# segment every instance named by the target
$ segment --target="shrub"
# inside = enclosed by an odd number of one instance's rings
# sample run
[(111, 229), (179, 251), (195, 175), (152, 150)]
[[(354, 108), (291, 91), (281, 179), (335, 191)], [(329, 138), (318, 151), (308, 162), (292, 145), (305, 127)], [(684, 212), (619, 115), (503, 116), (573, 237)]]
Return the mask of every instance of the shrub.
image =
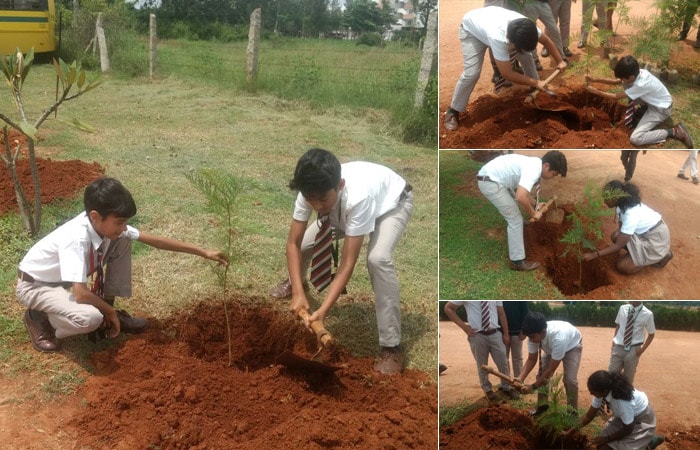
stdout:
[(380, 33), (376, 32), (368, 32), (361, 34), (357, 40), (356, 45), (378, 46), (382, 46), (383, 42), (383, 39)]

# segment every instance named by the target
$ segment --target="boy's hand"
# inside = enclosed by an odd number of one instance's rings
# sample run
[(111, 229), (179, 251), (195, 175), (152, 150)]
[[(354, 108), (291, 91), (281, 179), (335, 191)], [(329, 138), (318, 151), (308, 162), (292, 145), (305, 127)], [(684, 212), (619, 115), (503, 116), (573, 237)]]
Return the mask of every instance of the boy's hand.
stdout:
[(108, 338), (112, 339), (117, 337), (120, 333), (120, 323), (116, 311), (112, 308), (110, 308), (110, 311), (104, 315), (104, 321), (106, 330), (104, 335)]
[(215, 261), (220, 265), (225, 265), (227, 266), (229, 262), (228, 257), (223, 251), (211, 250), (205, 250), (205, 258)]
[(323, 322), (325, 318), (325, 312), (324, 312), (320, 309), (311, 314), (308, 318), (304, 321), (306, 326), (309, 327), (311, 322), (317, 321), (323, 323)]
[(586, 91), (587, 91), (596, 95), (603, 95), (603, 92), (592, 86), (588, 85), (585, 87)]
[(566, 61), (563, 61), (557, 64), (557, 69), (562, 70), (562, 71), (568, 68), (569, 66)]
[(304, 309), (305, 310), (309, 310), (309, 304), (304, 293), (303, 294), (303, 290), (302, 293), (297, 295), (293, 295), (292, 300), (290, 304), (290, 312), (291, 310), (296, 318), (300, 310)]

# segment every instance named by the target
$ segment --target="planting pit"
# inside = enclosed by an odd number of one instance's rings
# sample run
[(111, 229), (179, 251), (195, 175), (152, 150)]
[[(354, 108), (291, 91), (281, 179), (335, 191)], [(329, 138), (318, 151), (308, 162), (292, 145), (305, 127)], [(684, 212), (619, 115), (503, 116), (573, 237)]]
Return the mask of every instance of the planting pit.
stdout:
[[(537, 95), (536, 104), (524, 102), (527, 91), (519, 87), (510, 88), (500, 95), (490, 94), (482, 95), (469, 103), (466, 113), (460, 115), (460, 128), (455, 131), (447, 131), (441, 123), (440, 148), (516, 149), (565, 148), (591, 149), (608, 148), (628, 148), (630, 131), (620, 124), (626, 108), (622, 103), (593, 95), (585, 91), (583, 84), (565, 80), (556, 90), (557, 97), (553, 98), (544, 93)], [(568, 108), (562, 111), (549, 111), (543, 109)]]
[[(566, 256), (562, 256), (566, 249), (566, 245), (560, 241), (564, 234), (570, 229), (572, 224), (568, 216), (574, 209), (572, 204), (558, 206), (565, 211), (564, 219), (561, 224), (546, 221), (546, 217), (535, 223), (529, 224), (524, 227), (524, 236), (527, 260), (539, 261), (545, 268), (547, 275), (563, 294), (569, 296), (583, 295), (598, 288), (612, 284), (609, 274), (614, 268), (616, 255), (611, 255), (592, 261), (585, 261), (580, 264), (574, 252), (569, 252)], [(606, 227), (604, 231), (604, 240), (610, 235)]]
[[(286, 348), (310, 359), (316, 348), (316, 338), (287, 312), (283, 314), (263, 303), (261, 299), (232, 298), (228, 304), (232, 333), (232, 362), (229, 366), (226, 318), (221, 300), (205, 300), (163, 321), (153, 321), (145, 333), (129, 337), (105, 350), (93, 354), (94, 374), (87, 378), (79, 393), (85, 404), (76, 410), (65, 428), (76, 440), (76, 448), (132, 449), (137, 448), (216, 448), (239, 449), (265, 448), (307, 449), (336, 448), (437, 448), (437, 387), (424, 372), (407, 370), (400, 376), (383, 376), (373, 371), (373, 357), (354, 358), (340, 348), (331, 355), (324, 355), (324, 360), (343, 367), (337, 373), (328, 375), (289, 369), (276, 363), (276, 357)], [(255, 307), (239, 306), (246, 303)]]
[(521, 411), (507, 405), (501, 404), (478, 409), (451, 425), (440, 428), (440, 449), (461, 449), (465, 448), (484, 449), (492, 448), (530, 450), (547, 448), (566, 449), (577, 449), (581, 450), (590, 448), (587, 437), (577, 432), (573, 432), (565, 438), (558, 437), (554, 442), (550, 441), (545, 430), (538, 428), (527, 412)]

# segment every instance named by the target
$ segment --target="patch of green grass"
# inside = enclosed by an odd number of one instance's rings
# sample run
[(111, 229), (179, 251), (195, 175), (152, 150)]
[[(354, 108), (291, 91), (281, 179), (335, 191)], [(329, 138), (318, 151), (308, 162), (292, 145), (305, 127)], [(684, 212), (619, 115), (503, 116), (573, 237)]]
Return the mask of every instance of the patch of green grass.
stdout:
[(454, 405), (441, 407), (439, 408), (439, 426), (448, 426), (457, 422), (469, 414), (482, 406), (478, 403), (470, 403), (467, 399)]
[[(138, 214), (129, 222), (144, 231), (188, 241), (206, 248), (222, 248), (215, 217), (206, 209), (206, 199), (185, 177), (190, 170), (216, 168), (246, 179), (247, 190), (241, 193), (232, 244), (236, 262), (230, 269), (230, 289), (253, 306), (271, 303), (285, 313), (290, 304), (267, 298), (268, 289), (286, 276), (285, 246), (295, 195), (287, 187), (297, 160), (310, 147), (323, 147), (335, 153), (342, 162), (361, 160), (384, 164), (405, 177), (414, 186), (415, 206), (413, 218), (394, 255), (400, 279), (404, 340), (409, 368), (423, 370), (436, 378), (437, 356), (437, 151), (403, 143), (385, 131), (391, 127), (391, 116), (380, 111), (330, 107), (320, 110), (307, 103), (262, 95), (247, 94), (206, 83), (198, 83), (173, 77), (152, 82), (107, 78), (102, 86), (59, 109), (58, 120), (50, 118), (40, 130), (39, 151), (50, 146), (53, 159), (96, 161), (105, 167), (106, 175), (121, 180), (137, 200)], [(135, 243), (133, 269), (133, 298), (118, 300), (118, 305), (134, 313), (161, 319), (202, 299), (215, 299), (220, 294), (212, 262), (190, 255), (159, 251)], [(0, 324), (11, 324), (0, 336), (4, 368), (17, 367), (45, 377), (56, 375), (41, 365), (43, 360), (60, 361), (60, 377), (51, 391), (62, 392), (66, 380), (80, 381), (73, 373), (90, 373), (89, 355), (119, 341), (106, 341), (95, 347), (82, 337), (66, 339), (61, 353), (54, 355), (37, 354), (29, 345), (21, 321), (23, 308), (14, 296), (15, 266), (33, 242), (24, 240), (11, 255), (2, 245), (0, 259), (11, 262), (0, 267), (0, 278), (6, 282), (0, 293)], [(341, 298), (327, 318), (327, 328), (355, 355), (374, 355), (378, 349), (373, 293), (366, 268), (364, 248), (345, 297)], [(25, 83), (26, 106), (33, 111), (44, 109), (56, 77), (52, 67), (36, 66)], [(42, 235), (81, 211), (81, 192), (74, 201), (49, 206), (44, 209)], [(65, 123), (75, 117), (90, 123), (97, 131), (88, 135)], [(16, 224), (17, 217), (4, 219)]]
[(473, 299), (559, 299), (563, 296), (540, 271), (525, 273), (510, 270), (508, 264), (508, 251), (505, 221), (495, 208), (478, 190), (475, 179), (477, 173), (482, 164), (469, 158), (466, 151), (442, 151), (439, 156), (440, 164), (440, 299), (452, 300)]

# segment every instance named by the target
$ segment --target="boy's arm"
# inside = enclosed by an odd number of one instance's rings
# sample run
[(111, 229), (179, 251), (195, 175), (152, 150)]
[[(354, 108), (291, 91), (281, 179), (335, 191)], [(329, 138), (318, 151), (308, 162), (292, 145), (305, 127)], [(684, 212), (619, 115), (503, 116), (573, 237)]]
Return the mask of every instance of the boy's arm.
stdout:
[(614, 100), (618, 100), (622, 99), (627, 98), (626, 92), (620, 92), (614, 93), (602, 91), (588, 84), (585, 89), (589, 92), (598, 96)]
[(301, 245), (307, 226), (307, 222), (298, 221), (293, 219), (291, 224), (286, 246), (286, 253), (288, 273), (292, 289), (292, 299), (290, 308), (296, 316), (299, 310), (303, 309), (308, 310), (309, 306), (304, 290), (303, 283), (304, 275), (301, 268)]
[(615, 85), (619, 85), (622, 83), (620, 79), (616, 78), (599, 78), (593, 77), (586, 75), (585, 79), (587, 83), (591, 83), (595, 82), (604, 84)]
[(554, 59), (557, 64), (557, 69), (563, 70), (567, 68), (567, 63), (563, 61), (563, 59), (559, 51), (553, 41), (543, 32), (538, 39), (538, 42), (543, 45)]
[(323, 321), (325, 316), (332, 307), (344, 290), (351, 277), (358, 259), (364, 238), (364, 236), (345, 236), (340, 259), (340, 264), (336, 273), (329, 287), (321, 307), (310, 316), (309, 321), (319, 320)]
[(77, 303), (92, 305), (100, 311), (108, 323), (108, 334), (110, 338), (116, 337), (120, 331), (120, 322), (113, 307), (108, 304), (101, 298), (95, 294), (88, 288), (87, 283), (82, 283), (74, 282), (72, 292)]
[(191, 254), (195, 255), (218, 262), (220, 264), (228, 265), (228, 257), (223, 251), (204, 249), (185, 242), (144, 232), (140, 232), (138, 241), (158, 249)]

